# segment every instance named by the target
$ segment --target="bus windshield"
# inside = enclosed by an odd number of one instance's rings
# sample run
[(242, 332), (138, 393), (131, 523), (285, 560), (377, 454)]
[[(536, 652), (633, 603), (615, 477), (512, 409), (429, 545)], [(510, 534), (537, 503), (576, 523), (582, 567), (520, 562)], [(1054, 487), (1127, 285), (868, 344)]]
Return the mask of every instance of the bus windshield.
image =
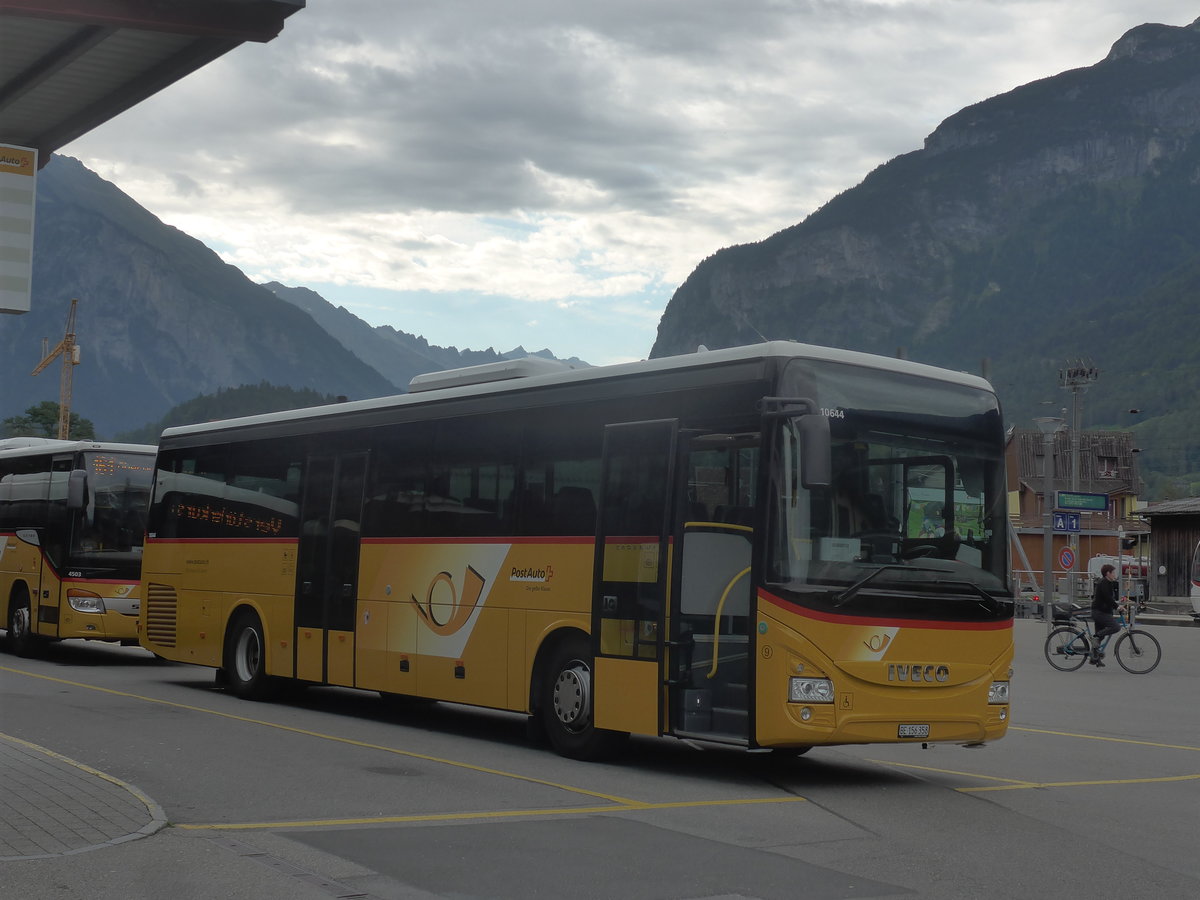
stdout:
[(958, 600), (977, 611), (1001, 615), (1007, 598), (1006, 501), (1003, 458), (999, 455), (1001, 420), (994, 395), (978, 388), (894, 373), (883, 379), (870, 370), (839, 364), (798, 361), (788, 368), (784, 391), (791, 396), (812, 398), (831, 427), (831, 484), (805, 489), (800, 466), (803, 449), (796, 420), (784, 419), (777, 433), (774, 455), (769, 579), (807, 604), (848, 613), (941, 615)]
[(83, 454), (88, 480), (86, 504), (77, 514), (72, 529), (68, 563), (71, 568), (111, 570), (113, 578), (130, 571), (136, 574), (140, 565), (153, 472), (153, 456), (107, 451), (93, 451)]

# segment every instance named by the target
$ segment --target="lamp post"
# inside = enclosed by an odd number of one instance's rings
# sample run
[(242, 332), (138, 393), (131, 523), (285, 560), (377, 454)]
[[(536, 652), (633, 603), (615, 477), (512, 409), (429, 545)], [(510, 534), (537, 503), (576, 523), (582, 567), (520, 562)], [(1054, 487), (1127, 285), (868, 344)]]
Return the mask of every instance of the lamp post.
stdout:
[(1043, 437), (1043, 614), (1048, 629), (1052, 623), (1053, 578), (1053, 509), (1055, 504), (1054, 481), (1054, 436), (1063, 427), (1064, 419), (1057, 417), (1039, 417), (1034, 420)]

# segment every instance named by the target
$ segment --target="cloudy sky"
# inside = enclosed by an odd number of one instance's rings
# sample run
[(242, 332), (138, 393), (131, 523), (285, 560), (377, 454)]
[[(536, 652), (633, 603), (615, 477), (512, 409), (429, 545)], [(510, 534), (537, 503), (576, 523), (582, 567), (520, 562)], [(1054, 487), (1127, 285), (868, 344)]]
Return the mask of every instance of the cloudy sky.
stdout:
[(310, 0), (272, 43), (247, 44), (64, 148), (165, 221), (203, 241), (254, 279), (309, 287), (374, 325), (391, 325), (444, 346), (542, 349), (600, 364), (646, 357), (668, 299), (698, 262), (724, 246), (758, 240), (796, 222), (894, 156), (916, 149), (939, 122), (964, 107), (1033, 80), (1100, 61), (1123, 32), (1146, 21), (1186, 26), (1200, 13), (1196, 3), (1168, 0), (604, 0)]

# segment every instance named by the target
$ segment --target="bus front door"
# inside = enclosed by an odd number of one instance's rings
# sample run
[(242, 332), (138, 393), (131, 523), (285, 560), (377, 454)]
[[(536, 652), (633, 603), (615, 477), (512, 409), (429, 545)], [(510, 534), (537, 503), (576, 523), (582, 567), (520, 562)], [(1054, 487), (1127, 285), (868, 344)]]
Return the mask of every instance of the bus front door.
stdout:
[(674, 419), (609, 425), (605, 430), (592, 611), (592, 634), (595, 663), (594, 686), (595, 723), (598, 728), (645, 734), (663, 733), (663, 659), (670, 560), (669, 547), (678, 425)]
[(301, 515), (295, 606), (295, 675), (300, 680), (354, 686), (354, 626), (357, 597), (360, 527), (367, 459), (366, 452), (334, 456), (315, 456), (308, 459)]
[(691, 433), (682, 451), (681, 527), (677, 529), (669, 637), (668, 679), (671, 733), (678, 735), (740, 745), (749, 743), (753, 666), (750, 637), (752, 597), (751, 567), (755, 516), (752, 503), (759, 471), (758, 437), (754, 434), (735, 435)]

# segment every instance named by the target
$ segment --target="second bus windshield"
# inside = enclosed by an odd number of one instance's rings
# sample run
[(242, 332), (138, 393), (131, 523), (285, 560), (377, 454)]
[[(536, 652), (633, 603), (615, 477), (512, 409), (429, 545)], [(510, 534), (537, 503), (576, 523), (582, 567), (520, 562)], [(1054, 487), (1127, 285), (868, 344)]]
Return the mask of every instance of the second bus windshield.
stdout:
[(130, 453), (90, 452), (84, 455), (89, 479), (87, 503), (76, 520), (72, 533), (70, 557), (71, 565), (87, 568), (98, 567), (136, 571), (141, 557), (153, 470), (153, 456)]

